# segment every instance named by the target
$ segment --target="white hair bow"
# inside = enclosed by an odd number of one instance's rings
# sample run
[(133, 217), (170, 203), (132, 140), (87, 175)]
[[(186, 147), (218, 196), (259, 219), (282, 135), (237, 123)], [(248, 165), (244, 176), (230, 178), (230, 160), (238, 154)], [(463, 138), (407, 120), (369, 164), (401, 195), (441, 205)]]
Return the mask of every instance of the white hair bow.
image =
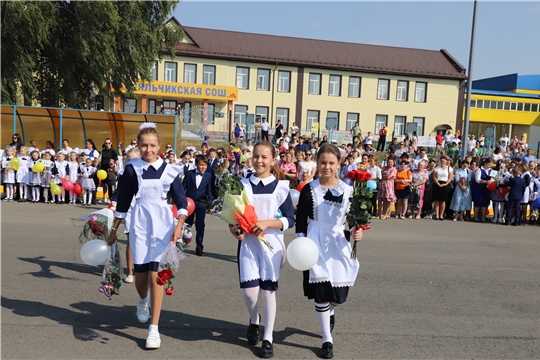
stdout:
[(146, 128), (155, 128), (157, 127), (156, 123), (150, 122), (146, 122), (142, 124), (139, 127), (139, 129), (140, 131)]

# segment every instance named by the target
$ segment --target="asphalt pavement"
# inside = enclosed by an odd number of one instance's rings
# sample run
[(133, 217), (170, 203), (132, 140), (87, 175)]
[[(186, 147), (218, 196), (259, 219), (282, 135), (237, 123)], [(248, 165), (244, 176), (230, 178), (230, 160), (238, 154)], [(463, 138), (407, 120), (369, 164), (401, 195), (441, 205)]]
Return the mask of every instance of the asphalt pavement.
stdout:
[[(445, 221), (376, 219), (359, 245), (360, 273), (346, 303), (336, 309), (336, 326), (333, 333), (335, 359), (431, 359), (442, 358), (515, 359), (540, 358), (540, 228), (536, 226), (510, 227), (499, 225)], [(140, 324), (135, 317), (137, 295), (133, 284), (126, 284), (119, 295), (110, 300), (97, 291), (102, 268), (85, 265), (80, 258), (78, 236), (83, 223), (70, 220), (100, 208), (49, 204), (1, 203), (1, 292), (1, 343), (2, 359), (252, 359), (258, 357), (259, 347), (250, 347), (245, 338), (249, 318), (238, 284), (236, 257), (237, 243), (221, 220), (208, 216), (206, 224), (205, 257), (196, 257), (191, 249), (181, 265), (181, 275), (174, 280), (175, 294), (165, 298), (159, 327), (162, 341), (160, 350), (144, 350), (148, 324)], [(313, 302), (302, 297), (302, 274), (286, 264), (282, 271), (277, 296), (278, 309), (274, 337), (275, 359), (315, 359), (321, 345), (321, 337)], [(287, 230), (286, 244), (293, 240), (294, 230)]]

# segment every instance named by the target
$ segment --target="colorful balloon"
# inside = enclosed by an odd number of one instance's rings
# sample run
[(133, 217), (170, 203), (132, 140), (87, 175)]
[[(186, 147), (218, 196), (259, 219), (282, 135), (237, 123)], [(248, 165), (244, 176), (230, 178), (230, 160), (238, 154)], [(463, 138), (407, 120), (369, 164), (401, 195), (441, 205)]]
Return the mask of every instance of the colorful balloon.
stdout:
[(306, 184), (306, 182), (302, 182), (300, 183), (299, 183), (296, 189), (297, 190), (300, 192), (301, 192), (303, 188)]
[(178, 210), (176, 205), (173, 205), (171, 210), (172, 210), (173, 215), (175, 219), (178, 217)]
[(302, 271), (308, 270), (316, 264), (319, 257), (319, 249), (315, 241), (309, 238), (305, 237), (298, 237), (291, 242), (287, 248), (287, 259), (289, 263), (293, 268), (297, 270)]
[(62, 179), (62, 185), (64, 189), (68, 191), (72, 191), (74, 187), (74, 183), (70, 180), (64, 179)]
[(500, 189), (499, 187), (497, 191), (499, 195), (499, 196), (504, 197), (509, 193), (510, 189), (509, 187), (500, 187)]
[(75, 184), (73, 188), (73, 193), (78, 196), (78, 195), (82, 194), (83, 190), (81, 185), (79, 184)]
[(105, 170), (101, 169), (97, 171), (97, 175), (98, 179), (103, 180), (105, 180), (107, 177), (107, 172)]
[(299, 201), (300, 193), (298, 190), (294, 189), (290, 189), (290, 194), (293, 204), (293, 206), (297, 206)]
[(366, 183), (367, 188), (371, 190), (375, 190), (377, 189), (377, 185), (376, 181), (372, 180), (368, 180)]
[(487, 189), (491, 191), (495, 190), (496, 188), (497, 190), (497, 186), (496, 182), (493, 181), (493, 182), (488, 183), (487, 185)]
[(535, 200), (534, 200), (533, 204), (534, 208), (539, 209), (540, 209), (540, 197), (539, 197)]
[(486, 216), (489, 216), (490, 214), (490, 209), (488, 209), (490, 208), (486, 209)]
[(107, 260), (108, 254), (107, 244), (105, 241), (96, 239), (94, 240), (90, 240), (83, 245), (80, 252), (81, 258), (85, 264), (92, 266), (98, 266), (103, 264)]
[(38, 173), (42, 172), (45, 168), (44, 164), (42, 162), (38, 162), (34, 164), (32, 171), (36, 173)]
[(51, 192), (55, 195), (60, 195), (62, 191), (62, 188), (58, 185), (52, 182), (50, 184)]
[(192, 199), (188, 197), (187, 200), (188, 204), (187, 208), (188, 212), (188, 216), (190, 216), (195, 210), (195, 203)]
[(16, 157), (12, 157), (10, 160), (10, 167), (16, 171), (18, 171), (20, 167), (20, 160)]

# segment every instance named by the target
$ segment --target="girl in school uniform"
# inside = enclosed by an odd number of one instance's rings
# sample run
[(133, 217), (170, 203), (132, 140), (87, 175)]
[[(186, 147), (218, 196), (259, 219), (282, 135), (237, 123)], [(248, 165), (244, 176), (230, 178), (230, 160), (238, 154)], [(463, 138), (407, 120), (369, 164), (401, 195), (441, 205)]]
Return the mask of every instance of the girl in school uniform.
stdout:
[[(55, 161), (55, 166), (53, 172), (54, 183), (62, 187), (62, 191), (60, 195), (56, 195), (52, 194), (52, 199), (53, 203), (61, 204), (65, 203), (65, 190), (62, 184), (62, 179), (66, 178), (68, 169), (68, 163), (65, 159), (67, 153), (62, 150), (57, 153), (57, 161)], [(56, 201), (56, 197), (59, 199)]]
[(96, 172), (96, 168), (93, 167), (93, 163), (92, 158), (88, 157), (86, 160), (86, 164), (80, 167), (81, 185), (84, 191), (83, 198), (82, 206), (90, 206), (92, 203), (92, 193), (96, 188), (93, 176)]
[(8, 146), (5, 151), (6, 155), (2, 162), (4, 181), (6, 196), (3, 201), (8, 201), (12, 202), (14, 194), (14, 187), (16, 180), (15, 174), (15, 170), (11, 167), (10, 160), (16, 156), (16, 148)]
[[(75, 184), (77, 183), (79, 176), (79, 163), (78, 156), (76, 152), (77, 151), (71, 151), (66, 173), (67, 179), (71, 181)], [(76, 204), (77, 199), (77, 195), (72, 191), (70, 191), (70, 200), (69, 204), (71, 205)]]
[[(163, 253), (171, 241), (175, 243), (182, 235), (183, 225), (187, 215), (187, 202), (181, 180), (178, 175), (180, 167), (168, 164), (159, 157), (160, 152), (161, 140), (154, 123), (145, 123), (139, 127), (140, 131), (137, 138), (138, 145), (141, 152), (141, 158), (133, 159), (125, 168), (120, 180), (118, 188), (118, 199), (112, 228), (107, 243), (111, 246), (116, 240), (116, 231), (131, 207), (131, 220), (129, 226), (129, 241), (134, 262), (135, 284), (139, 297), (137, 308), (137, 319), (144, 324), (151, 317), (145, 348), (150, 349), (159, 348), (161, 343), (158, 327), (163, 297), (163, 287), (156, 283), (158, 267)], [(167, 202), (167, 195), (169, 191), (175, 204), (179, 210), (178, 225), (174, 225), (173, 215)]]
[(25, 202), (30, 198), (28, 192), (28, 188), (27, 184), (29, 180), (29, 175), (28, 162), (30, 158), (28, 152), (28, 147), (24, 146), (20, 146), (20, 155), (18, 156), (20, 163), (19, 169), (16, 174), (16, 180), (19, 185), (19, 202)]
[(39, 158), (40, 154), (38, 150), (33, 150), (31, 153), (31, 159), (27, 162), (29, 172), (28, 177), (28, 185), (32, 190), (32, 203), (36, 203), (40, 201), (40, 186), (41, 188), (43, 174), (39, 173), (33, 172), (33, 168), (35, 164), (43, 161)]
[[(48, 196), (49, 194), (50, 182), (52, 178), (52, 171), (55, 166), (52, 160), (52, 155), (53, 157), (54, 150), (47, 149), (42, 152), (42, 161), (46, 167), (42, 173), (42, 182), (41, 187), (43, 191), (44, 199), (44, 203), (49, 203)], [(51, 196), (50, 204), (53, 204), (54, 202)]]
[[(337, 178), (336, 173), (340, 165), (340, 152), (334, 145), (324, 144), (317, 153), (317, 168), (319, 172), (319, 178), (307, 184), (302, 190), (297, 208), (296, 237), (305, 236), (315, 241), (318, 245), (320, 254), (317, 263), (310, 269), (304, 272), (304, 294), (309, 299), (314, 299), (316, 312), (322, 334), (322, 346), (320, 354), (321, 358), (333, 358), (333, 339), (331, 333), (333, 329), (335, 319), (334, 311), (336, 307), (346, 301), (350, 286), (354, 285), (359, 269), (359, 262), (355, 259), (351, 259), (352, 248), (346, 237), (345, 230), (346, 215), (350, 206), (349, 198), (352, 194), (353, 188)], [(352, 229), (351, 241), (360, 241), (362, 237), (362, 230)]]
[[(265, 327), (260, 357), (269, 358), (273, 356), (273, 331), (276, 313), (276, 298), (275, 293), (278, 288), (279, 272), (284, 263), (286, 250), (283, 239), (283, 232), (294, 225), (294, 208), (289, 192), (289, 181), (284, 180), (286, 176), (275, 166), (276, 154), (274, 146), (268, 142), (261, 142), (254, 146), (253, 157), (253, 165), (256, 173), (241, 181), (259, 220), (251, 229), (254, 234), (241, 234), (233, 225), (228, 226), (231, 232), (239, 241), (238, 258), (239, 268), (240, 286), (250, 317), (250, 322), (247, 332), (247, 340), (252, 345), (258, 344), (260, 340), (259, 328), (258, 301), (259, 293), (263, 301), (263, 312)], [(272, 251), (257, 237), (262, 234), (266, 239), (272, 246)], [(283, 217), (278, 218), (280, 210)]]

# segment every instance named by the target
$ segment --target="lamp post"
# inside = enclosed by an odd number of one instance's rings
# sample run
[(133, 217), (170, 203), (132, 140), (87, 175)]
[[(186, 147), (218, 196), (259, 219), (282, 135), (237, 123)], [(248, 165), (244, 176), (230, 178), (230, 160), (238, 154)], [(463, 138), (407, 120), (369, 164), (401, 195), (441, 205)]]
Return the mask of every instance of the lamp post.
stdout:
[(467, 156), (468, 148), (469, 127), (470, 107), (472, 87), (472, 75), (474, 52), (475, 30), (476, 15), (477, 5), (477, 0), (474, 0), (473, 15), (472, 21), (471, 40), (470, 44), (469, 61), (468, 68), (466, 101), (465, 114), (464, 127), (462, 132), (465, 136), (462, 142), (463, 159)]

